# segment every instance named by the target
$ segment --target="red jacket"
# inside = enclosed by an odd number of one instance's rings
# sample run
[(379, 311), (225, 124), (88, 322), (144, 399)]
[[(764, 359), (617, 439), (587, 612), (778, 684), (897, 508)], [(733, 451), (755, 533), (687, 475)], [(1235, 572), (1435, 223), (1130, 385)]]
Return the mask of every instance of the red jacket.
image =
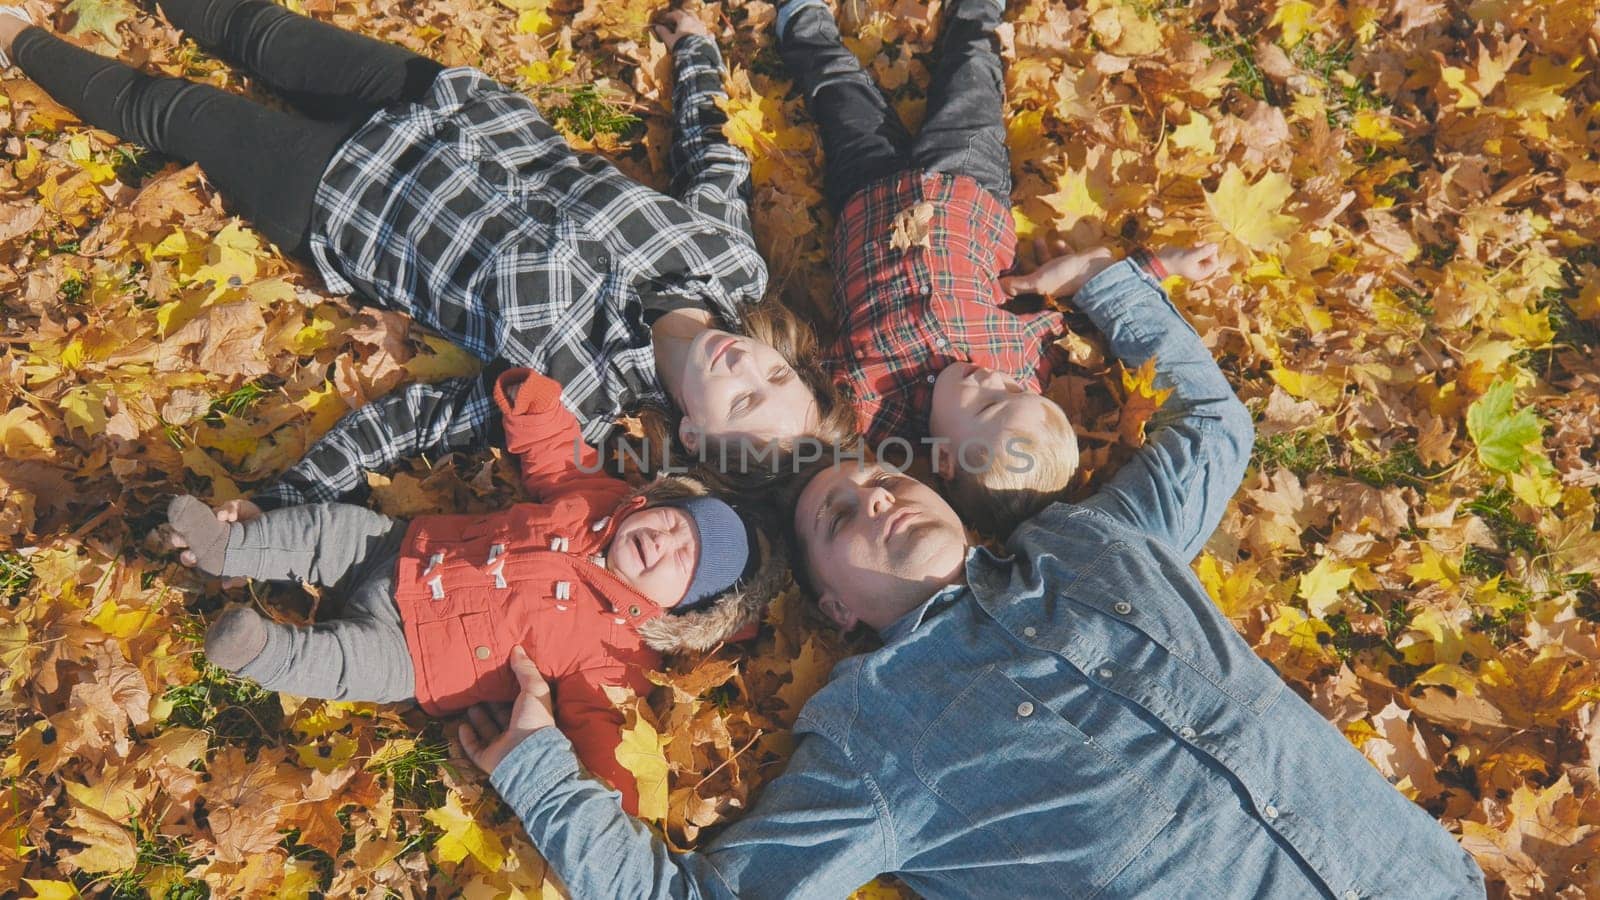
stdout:
[[(629, 686), (642, 697), (651, 688), (644, 672), (659, 666), (660, 656), (639, 633), (639, 626), (663, 615), (662, 609), (605, 569), (600, 560), (619, 520), (646, 504), (627, 483), (600, 472), (598, 454), (581, 440), (578, 423), (562, 404), (560, 384), (524, 368), (503, 373), (495, 387), (509, 449), (521, 456), (523, 482), (534, 501), (489, 514), (421, 516), (411, 523), (398, 561), (395, 593), (414, 664), (417, 700), (430, 715), (450, 714), (480, 702), (510, 702), (518, 692), (508, 661), (513, 646), (522, 644), (553, 688), (557, 724), (572, 743), (579, 760), (622, 793), (630, 814), (638, 808), (633, 776), (614, 758), (623, 717), (605, 694), (604, 686)], [(520, 383), (514, 404), (507, 400), (507, 388)]]

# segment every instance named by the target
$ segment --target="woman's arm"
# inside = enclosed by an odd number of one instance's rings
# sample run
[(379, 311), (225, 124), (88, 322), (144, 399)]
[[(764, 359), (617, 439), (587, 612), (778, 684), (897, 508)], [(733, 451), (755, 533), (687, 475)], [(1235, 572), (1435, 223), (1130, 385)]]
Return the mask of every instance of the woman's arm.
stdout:
[(722, 130), (728, 119), (716, 103), (718, 97), (726, 97), (723, 81), (723, 63), (719, 49), (699, 20), (687, 12), (677, 11), (666, 15), (656, 31), (672, 53), (675, 72), (673, 100), (673, 138), (668, 159), (672, 195), (698, 212), (723, 224), (726, 232), (754, 246), (749, 209), (751, 189), (751, 165), (744, 153), (730, 144)]
[(296, 504), (350, 499), (365, 494), (367, 472), (391, 470), (399, 460), (413, 456), (479, 449), (499, 439), (499, 415), (485, 385), (488, 374), (433, 383), (407, 385), (345, 415), (306, 452), (305, 456), (271, 485), (253, 495), (254, 502), (264, 510)]

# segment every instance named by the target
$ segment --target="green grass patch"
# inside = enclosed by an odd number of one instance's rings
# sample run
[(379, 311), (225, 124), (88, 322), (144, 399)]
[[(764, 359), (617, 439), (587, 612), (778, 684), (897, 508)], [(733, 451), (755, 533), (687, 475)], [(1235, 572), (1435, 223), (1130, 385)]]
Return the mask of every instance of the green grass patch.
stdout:
[(1302, 430), (1263, 437), (1258, 436), (1253, 451), (1253, 460), (1259, 469), (1271, 466), (1288, 469), (1301, 478), (1314, 471), (1326, 471), (1332, 463), (1333, 456), (1331, 444), (1326, 436)]
[[(397, 802), (409, 804), (420, 809), (429, 809), (441, 805), (445, 799), (444, 785), (438, 777), (440, 769), (448, 765), (449, 749), (440, 724), (432, 722), (422, 734), (416, 736), (416, 743), (410, 750), (387, 759), (371, 768), (387, 777), (394, 789)], [(386, 734), (385, 737), (407, 737), (410, 735)]]
[(1351, 476), (1373, 487), (1382, 488), (1400, 485), (1421, 486), (1427, 474), (1427, 468), (1420, 459), (1415, 445), (1408, 442), (1398, 444), (1387, 453), (1375, 459), (1361, 461), (1349, 468)]
[(587, 140), (592, 140), (599, 134), (610, 134), (622, 137), (641, 127), (642, 119), (602, 96), (594, 85), (586, 84), (575, 88), (550, 88), (548, 92), (563, 95), (565, 102), (547, 109), (547, 115), (551, 121)]
[(1515, 498), (1511, 492), (1503, 487), (1495, 486), (1485, 490), (1476, 498), (1466, 503), (1464, 507), (1481, 518), (1494, 534), (1503, 551), (1537, 555), (1541, 550), (1540, 542), (1536, 528), (1519, 520), (1512, 509)]
[[(163, 835), (149, 833), (140, 821), (134, 819), (131, 823), (134, 831), (138, 855), (135, 867), (111, 877), (105, 884), (103, 896), (118, 900), (141, 900), (152, 896), (144, 885), (144, 880), (156, 870), (171, 867), (185, 869), (192, 867), (196, 861), (187, 854), (187, 849), (177, 841)], [(184, 879), (167, 888), (162, 896), (163, 900), (201, 900), (210, 896), (208, 887), (203, 881)], [(85, 883), (79, 887), (87, 889), (93, 883)]]
[(249, 681), (233, 677), (228, 672), (201, 659), (198, 663), (199, 675), (194, 682), (169, 688), (163, 696), (174, 707), (168, 721), (176, 725), (200, 729), (226, 741), (244, 740), (268, 743), (278, 741), (282, 727), (282, 710), (276, 695)]
[(27, 558), (16, 552), (0, 553), (0, 599), (9, 607), (32, 583), (36, 574)]
[(271, 389), (256, 382), (249, 382), (234, 390), (217, 397), (213, 400), (207, 415), (208, 420), (214, 421), (223, 413), (237, 417), (243, 415), (262, 397), (271, 393)]

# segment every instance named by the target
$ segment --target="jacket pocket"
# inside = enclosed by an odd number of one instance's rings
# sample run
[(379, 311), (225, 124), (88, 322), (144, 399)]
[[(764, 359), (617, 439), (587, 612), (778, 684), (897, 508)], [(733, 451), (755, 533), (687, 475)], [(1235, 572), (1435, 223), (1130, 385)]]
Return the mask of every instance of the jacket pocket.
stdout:
[(913, 766), (919, 779), (942, 803), (960, 813), (1009, 864), (1041, 866), (1064, 896), (1092, 897), (1149, 845), (1174, 817), (1174, 806), (1109, 752), (991, 665), (978, 674), (926, 729), (913, 750)]
[[(419, 623), (417, 627), (421, 679), (428, 687), (432, 704), (442, 713), (454, 712), (491, 699), (490, 688), (494, 686), (496, 661), (504, 662), (504, 656), (497, 653), (491, 618), (487, 613), (468, 613), (434, 621)], [(497, 699), (506, 699), (503, 693)]]

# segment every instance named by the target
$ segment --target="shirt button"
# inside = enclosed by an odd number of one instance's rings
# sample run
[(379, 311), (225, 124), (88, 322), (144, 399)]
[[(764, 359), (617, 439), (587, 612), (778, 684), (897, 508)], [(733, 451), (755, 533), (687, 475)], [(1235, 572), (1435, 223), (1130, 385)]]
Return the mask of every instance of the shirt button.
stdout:
[(603, 268), (609, 265), (610, 259), (608, 255), (603, 252), (596, 257), (596, 265)]
[(1267, 804), (1262, 811), (1265, 818), (1269, 820), (1276, 820), (1279, 815), (1279, 811), (1275, 805)]
[(1017, 706), (1017, 715), (1024, 718), (1031, 716), (1034, 710), (1034, 705), (1028, 701), (1024, 701)]
[(936, 340), (936, 346), (941, 349), (946, 349), (949, 345), (948, 341), (945, 338), (941, 337)]
[(1119, 615), (1127, 615), (1131, 613), (1133, 609), (1132, 605), (1125, 601), (1118, 601), (1113, 606), (1114, 611)]
[(1109, 668), (1103, 667), (1098, 670), (1098, 675), (1103, 679), (1110, 679), (1113, 675), (1113, 671)]
[(1029, 638), (1033, 638), (1037, 636), (1037, 629), (1032, 626), (1026, 626), (1023, 630), (1024, 635)]
[(1359, 900), (1359, 895), (1357, 891), (1353, 890), (1347, 890), (1343, 895), (1343, 900)]
[(1178, 731), (1179, 736), (1186, 740), (1193, 740), (1196, 736), (1196, 731), (1192, 727), (1186, 726), (1181, 726)]
[(476, 657), (481, 660), (488, 659), (491, 654), (491, 651), (489, 647), (480, 645), (476, 647), (474, 652)]
[(935, 383), (936, 379), (935, 375), (929, 374), (931, 375), (926, 376), (926, 382), (931, 385)]

